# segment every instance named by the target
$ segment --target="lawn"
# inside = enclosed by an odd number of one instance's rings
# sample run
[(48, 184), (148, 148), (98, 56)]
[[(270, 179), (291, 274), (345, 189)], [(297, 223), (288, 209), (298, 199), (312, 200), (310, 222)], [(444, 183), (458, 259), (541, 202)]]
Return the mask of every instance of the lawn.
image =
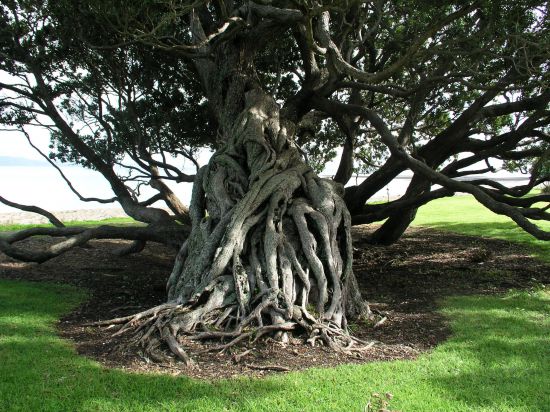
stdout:
[(344, 366), (332, 369), (317, 369), (259, 379), (244, 378), (211, 383), (180, 377), (130, 373), (114, 369), (106, 369), (94, 361), (76, 355), (70, 344), (55, 335), (54, 322), (84, 298), (83, 293), (72, 288), (54, 285), (7, 281), (0, 281), (0, 411), (226, 411), (362, 411), (372, 392), (392, 392), (392, 408), (406, 411), (550, 411), (550, 295), (542, 290), (531, 292), (513, 292), (503, 297), (457, 297), (446, 300), (443, 311), (451, 319), (454, 336), (431, 353), (412, 361), (376, 362), (358, 366)]
[[(550, 242), (538, 240), (518, 227), (512, 220), (505, 216), (496, 214), (480, 205), (470, 195), (465, 195), (435, 200), (420, 208), (412, 225), (422, 226), (451, 231), (474, 236), (490, 237), (508, 240), (522, 244), (531, 249), (534, 255), (550, 263)], [(536, 224), (543, 229), (550, 231), (550, 222), (537, 220)]]
[[(77, 221), (72, 221), (62, 222), (67, 226), (91, 226), (89, 227), (104, 225), (115, 225), (120, 226), (140, 224), (140, 223), (131, 218), (121, 217), (117, 217), (113, 218), (108, 218), (101, 220)], [(15, 231), (27, 229), (35, 227), (55, 227), (51, 224), (48, 223), (44, 224), (0, 224), (0, 232)]]
[[(0, 285), (0, 411), (329, 411), (362, 411), (373, 393), (392, 393), (391, 409), (405, 411), (550, 411), (550, 292), (542, 287), (528, 291), (511, 291), (503, 296), (473, 296), (448, 298), (441, 302), (441, 310), (448, 318), (453, 331), (452, 337), (432, 351), (412, 361), (373, 362), (367, 364), (280, 374), (261, 379), (244, 378), (211, 382), (167, 375), (129, 373), (119, 369), (106, 369), (96, 362), (77, 355), (70, 343), (56, 336), (55, 321), (87, 298), (82, 291), (68, 286), (1, 280)], [(520, 241), (539, 250), (536, 242), (499, 227), (507, 222), (477, 206), (470, 199), (460, 196), (422, 208), (415, 223), (464, 233), (507, 238), (512, 241)]]

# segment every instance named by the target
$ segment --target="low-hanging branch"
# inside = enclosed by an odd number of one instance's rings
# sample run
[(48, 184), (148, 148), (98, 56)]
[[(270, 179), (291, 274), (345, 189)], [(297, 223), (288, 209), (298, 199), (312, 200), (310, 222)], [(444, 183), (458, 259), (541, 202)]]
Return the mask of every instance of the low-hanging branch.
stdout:
[(365, 109), (364, 113), (367, 118), (380, 134), (383, 141), (394, 155), (400, 158), (407, 163), (412, 170), (424, 176), (432, 182), (436, 183), (456, 192), (463, 192), (472, 194), (478, 201), (490, 210), (498, 214), (505, 215), (509, 217), (528, 233), (541, 240), (550, 240), (550, 232), (541, 229), (529, 221), (528, 217), (532, 216), (541, 217), (546, 220), (550, 220), (543, 214), (534, 214), (533, 209), (529, 209), (523, 210), (498, 201), (491, 197), (489, 193), (472, 184), (454, 180), (434, 170), (424, 163), (408, 154), (403, 147), (401, 147), (382, 119), (373, 111)]
[(60, 228), (65, 226), (54, 214), (44, 209), (37, 206), (31, 205), (25, 205), (10, 201), (1, 196), (0, 197), (0, 202), (8, 206), (24, 211), (39, 214), (43, 216), (49, 220), (53, 225)]
[[(98, 227), (56, 227), (52, 228), (44, 227), (36, 227), (1, 236), (0, 237), (0, 251), (11, 257), (22, 261), (42, 263), (66, 252), (77, 246), (81, 246), (94, 239), (117, 239), (130, 240), (142, 242), (151, 241), (177, 246), (186, 236), (189, 229), (183, 225), (132, 227), (122, 227), (103, 225)], [(19, 247), (16, 243), (34, 236), (67, 237), (63, 241), (47, 246), (32, 250), (27, 247)]]
[(454, 192), (446, 188), (441, 188), (432, 191), (426, 192), (415, 197), (399, 199), (391, 202), (374, 205), (365, 205), (363, 209), (352, 216), (352, 225), (360, 225), (380, 221), (401, 210), (412, 207), (417, 208), (433, 200), (445, 197), (453, 196)]

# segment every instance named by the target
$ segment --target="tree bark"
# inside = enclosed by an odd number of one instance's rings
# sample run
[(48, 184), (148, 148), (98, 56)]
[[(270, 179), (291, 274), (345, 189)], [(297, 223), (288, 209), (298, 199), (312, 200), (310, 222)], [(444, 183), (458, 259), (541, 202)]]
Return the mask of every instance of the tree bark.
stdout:
[[(372, 244), (390, 245), (397, 241), (403, 234), (415, 218), (418, 208), (419, 207), (414, 205), (406, 208), (401, 208), (398, 212), (392, 213), (384, 223), (372, 235), (369, 240)], [(402, 199), (405, 200), (415, 198), (430, 190), (430, 182), (418, 175), (414, 175), (406, 192)]]
[[(368, 306), (362, 301), (352, 269), (351, 217), (342, 198), (344, 187), (330, 180), (319, 178), (303, 160), (292, 140), (295, 124), (280, 118), (278, 103), (258, 89), (246, 93), (245, 108), (237, 118), (225, 143), (212, 157), (208, 165), (200, 170), (195, 181), (190, 208), (192, 231), (179, 253), (168, 283), (168, 305), (157, 316), (163, 316), (163, 327), (169, 325), (171, 336), (198, 335), (203, 338), (232, 338), (238, 342), (250, 336), (250, 328), (255, 330), (255, 338), (269, 332), (285, 342), (290, 331), (301, 332), (309, 339), (319, 339), (334, 349), (349, 349), (354, 340), (347, 332), (347, 317), (369, 315)], [(161, 339), (166, 332), (157, 327)], [(156, 339), (150, 348), (155, 349)]]
[(353, 164), (354, 148), (354, 135), (348, 135), (345, 141), (340, 161), (339, 166), (333, 180), (338, 183), (345, 185), (353, 175), (353, 170), (354, 162)]

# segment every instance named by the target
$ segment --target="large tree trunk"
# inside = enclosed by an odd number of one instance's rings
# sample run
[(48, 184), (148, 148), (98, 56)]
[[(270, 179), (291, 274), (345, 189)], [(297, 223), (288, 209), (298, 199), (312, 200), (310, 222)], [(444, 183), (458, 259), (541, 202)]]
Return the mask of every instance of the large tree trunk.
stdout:
[(417, 208), (409, 208), (398, 213), (391, 214), (386, 221), (373, 233), (369, 239), (369, 242), (373, 244), (384, 245), (390, 245), (399, 240), (416, 217)]
[(224, 146), (215, 153), (207, 166), (201, 169), (194, 185), (190, 210), (192, 232), (180, 251), (168, 283), (168, 302), (155, 316), (164, 316), (162, 323), (156, 326), (166, 343), (191, 333), (206, 338), (231, 338), (237, 342), (254, 332), (256, 337), (269, 332), (284, 341), (288, 338), (288, 331), (302, 332), (308, 339), (319, 339), (334, 348), (349, 347), (353, 340), (347, 333), (347, 317), (367, 314), (368, 307), (362, 302), (352, 270), (351, 219), (343, 200), (343, 187), (329, 180), (319, 178), (302, 159), (292, 140), (294, 124), (280, 119), (278, 104), (271, 98), (256, 89), (246, 94), (245, 110), (238, 116)]
[[(374, 232), (369, 240), (374, 244), (389, 245), (396, 242), (403, 235), (406, 230), (415, 219), (418, 208), (416, 206), (405, 208), (400, 209), (398, 213), (394, 213)], [(410, 184), (403, 198), (404, 199), (414, 198), (430, 190), (431, 183), (422, 177), (415, 174), (412, 179)]]

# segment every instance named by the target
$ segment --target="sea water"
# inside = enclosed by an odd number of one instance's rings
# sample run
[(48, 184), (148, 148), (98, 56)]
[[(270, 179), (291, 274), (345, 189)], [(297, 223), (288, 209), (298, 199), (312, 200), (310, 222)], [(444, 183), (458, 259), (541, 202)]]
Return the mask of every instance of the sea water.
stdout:
[[(8, 200), (21, 204), (38, 206), (50, 211), (60, 211), (67, 210), (112, 208), (121, 207), (118, 203), (83, 202), (72, 192), (67, 184), (53, 167), (45, 166), (0, 166), (0, 195)], [(106, 179), (98, 172), (77, 166), (65, 166), (60, 168), (78, 192), (84, 197), (92, 197), (106, 199), (112, 198), (114, 195)], [(168, 183), (184, 203), (188, 204), (190, 200), (191, 184), (187, 183), (177, 184)], [(156, 193), (155, 189), (143, 188), (140, 200), (144, 200)], [(0, 203), (0, 213), (17, 211), (15, 209)]]
[[(67, 184), (61, 177), (57, 170), (47, 164), (43, 166), (0, 166), (0, 196), (17, 203), (29, 205), (35, 205), (51, 211), (58, 211), (86, 209), (116, 208), (121, 206), (116, 202), (106, 204), (95, 202), (82, 202), (69, 188)], [(77, 166), (62, 166), (62, 171), (72, 183), (77, 191), (84, 197), (110, 198), (114, 196), (107, 181), (98, 172)], [(411, 178), (410, 172), (405, 172), (399, 176), (375, 194), (370, 200), (382, 201), (394, 199), (404, 194)], [(190, 203), (192, 183), (176, 183), (166, 180), (167, 184), (185, 205)], [(501, 173), (495, 179), (506, 186), (512, 186), (528, 183), (528, 178), (524, 175)], [(144, 200), (156, 193), (152, 188), (143, 187), (139, 200)], [(351, 177), (348, 185), (357, 185), (366, 179), (365, 175)], [(17, 211), (0, 202), (0, 213)], [(158, 201), (156, 206), (166, 206)], [(478, 178), (482, 176), (472, 176), (467, 179)], [(322, 177), (331, 177), (326, 174)]]

